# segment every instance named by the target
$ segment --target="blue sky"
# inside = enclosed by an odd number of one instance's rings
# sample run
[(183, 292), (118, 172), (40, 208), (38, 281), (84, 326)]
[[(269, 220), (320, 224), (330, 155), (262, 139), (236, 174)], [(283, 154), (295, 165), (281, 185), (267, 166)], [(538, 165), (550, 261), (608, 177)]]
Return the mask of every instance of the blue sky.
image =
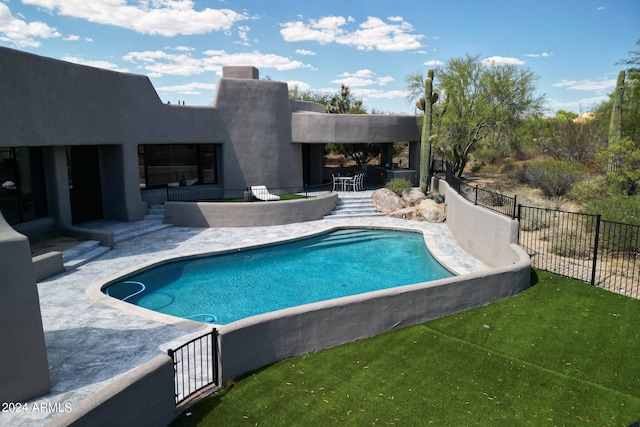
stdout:
[(189, 105), (212, 105), (218, 80), (224, 65), (253, 65), (260, 69), (260, 77), (287, 82), (303, 90), (336, 93), (342, 83), (349, 85), (353, 94), (363, 100), (365, 107), (387, 113), (413, 113), (415, 108), (406, 101), (404, 76), (444, 64), (447, 60), (467, 54), (528, 68), (538, 76), (538, 92), (547, 96), (547, 106), (551, 113), (559, 109), (577, 112), (587, 111), (605, 98), (612, 90), (621, 65), (614, 65), (638, 47), (634, 44), (640, 37), (640, 0), (484, 0), (413, 1), (342, 0), (297, 1), (285, 0), (0, 0), (0, 45), (72, 62), (149, 76), (163, 102), (183, 101)]

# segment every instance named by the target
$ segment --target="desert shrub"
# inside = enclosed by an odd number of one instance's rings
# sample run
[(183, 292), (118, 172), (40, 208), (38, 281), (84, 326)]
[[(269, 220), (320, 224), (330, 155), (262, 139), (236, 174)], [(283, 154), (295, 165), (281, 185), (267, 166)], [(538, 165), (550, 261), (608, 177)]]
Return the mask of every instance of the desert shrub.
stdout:
[(386, 188), (401, 197), (404, 191), (409, 191), (412, 187), (411, 182), (406, 179), (402, 178), (395, 178), (386, 183), (385, 188)]
[(558, 197), (565, 196), (575, 184), (584, 180), (588, 175), (588, 171), (585, 165), (570, 162), (563, 160), (535, 160), (526, 164), (524, 173), (525, 179), (528, 184), (541, 190), (546, 197)]
[(473, 158), (477, 160), (478, 162), (483, 163), (493, 163), (504, 156), (504, 153), (502, 153), (498, 150), (494, 148), (488, 147), (480, 147), (473, 152)]
[(502, 186), (498, 185), (489, 190), (479, 189), (478, 192), (478, 203), (483, 205), (488, 206), (500, 207), (505, 205), (506, 201), (510, 199), (510, 197), (505, 195)]
[(575, 231), (559, 230), (554, 233), (551, 243), (551, 250), (555, 255), (574, 258), (580, 258), (587, 259), (591, 257), (593, 251), (592, 244), (594, 237), (588, 234)]
[(443, 204), (445, 200), (445, 196), (443, 194), (439, 193), (430, 193), (426, 195), (426, 197), (433, 200), (438, 204)]
[(480, 171), (482, 168), (486, 167), (486, 163), (482, 161), (483, 162), (479, 162), (475, 161), (471, 164), (470, 170), (472, 173), (476, 173)]
[(604, 220), (637, 225), (640, 225), (640, 195), (634, 196), (626, 196), (619, 195), (610, 197), (594, 199), (587, 204), (587, 209), (590, 214), (601, 214)]
[(524, 166), (521, 164), (513, 163), (509, 163), (501, 167), (500, 173), (512, 180), (521, 183), (526, 183), (525, 170)]

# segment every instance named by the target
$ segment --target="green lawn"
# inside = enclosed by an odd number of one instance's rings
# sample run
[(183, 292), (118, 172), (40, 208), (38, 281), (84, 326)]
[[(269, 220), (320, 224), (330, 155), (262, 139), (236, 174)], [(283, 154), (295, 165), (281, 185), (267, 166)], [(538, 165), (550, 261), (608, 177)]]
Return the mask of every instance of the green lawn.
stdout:
[(285, 360), (226, 385), (223, 389), (183, 413), (171, 426), (286, 426), (360, 425), (441, 426), (493, 425), (570, 426), (627, 426), (640, 417), (640, 301), (625, 297), (546, 272), (536, 271), (532, 288), (514, 297), (477, 309), (311, 354)]

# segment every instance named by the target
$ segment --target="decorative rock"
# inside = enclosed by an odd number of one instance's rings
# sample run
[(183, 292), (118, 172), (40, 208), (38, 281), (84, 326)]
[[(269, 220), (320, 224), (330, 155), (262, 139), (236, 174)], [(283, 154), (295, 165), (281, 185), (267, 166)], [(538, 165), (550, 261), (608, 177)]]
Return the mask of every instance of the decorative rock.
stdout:
[(408, 207), (392, 212), (388, 214), (390, 217), (404, 219), (412, 220), (418, 218), (419, 214), (417, 211), (417, 207)]
[(418, 206), (422, 200), (426, 199), (425, 194), (417, 187), (416, 187), (404, 192), (402, 197), (405, 203), (405, 206)]
[(420, 203), (419, 208), (420, 215), (428, 222), (433, 223), (440, 223), (445, 221), (444, 205), (439, 205), (433, 200), (429, 199), (425, 199)]
[(382, 212), (386, 214), (399, 210), (405, 207), (403, 199), (391, 191), (385, 188), (381, 188), (381, 189), (374, 191), (372, 195), (372, 201), (374, 206), (377, 211)]

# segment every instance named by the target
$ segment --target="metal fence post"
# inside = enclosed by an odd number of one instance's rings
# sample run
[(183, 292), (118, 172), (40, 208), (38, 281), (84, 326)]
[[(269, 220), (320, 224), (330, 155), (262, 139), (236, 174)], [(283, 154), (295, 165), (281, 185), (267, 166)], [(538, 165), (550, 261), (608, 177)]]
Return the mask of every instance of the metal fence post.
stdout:
[(595, 234), (594, 245), (593, 260), (591, 280), (591, 286), (595, 285), (596, 273), (596, 266), (597, 262), (600, 230), (601, 218), (601, 214), (596, 214), (596, 223)]
[(478, 184), (476, 184), (475, 189), (474, 201), (474, 205), (477, 205), (478, 195)]
[[(512, 215), (512, 219), (516, 219), (516, 207), (520, 205), (517, 205), (517, 195), (514, 195), (513, 206), (513, 211), (512, 209), (513, 214)], [(519, 211), (518, 213), (518, 220), (519, 218)]]

